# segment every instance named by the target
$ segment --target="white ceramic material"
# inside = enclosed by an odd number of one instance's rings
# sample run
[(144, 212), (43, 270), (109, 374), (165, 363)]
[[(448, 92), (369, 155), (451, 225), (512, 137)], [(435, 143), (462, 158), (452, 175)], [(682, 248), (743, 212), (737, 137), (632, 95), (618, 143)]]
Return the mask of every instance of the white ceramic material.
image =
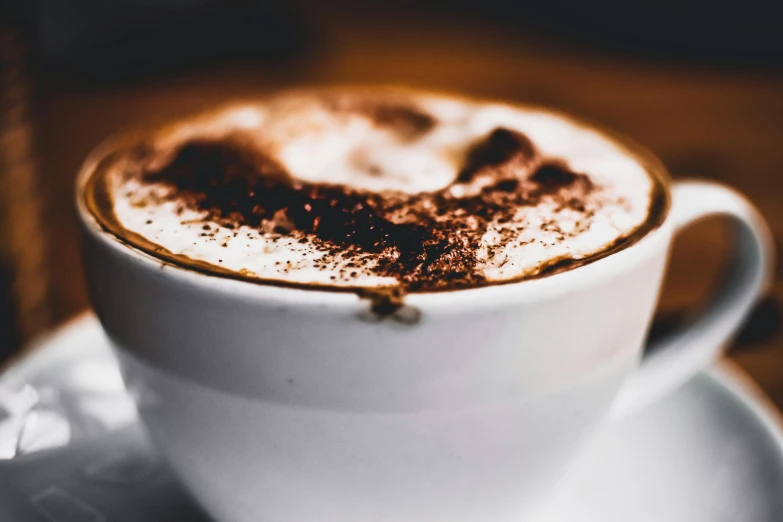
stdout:
[[(542, 279), (486, 288), (406, 296), (406, 314), (420, 316), (418, 323), (368, 319), (368, 303), (351, 294), (277, 287), (226, 279), (171, 266), (131, 248), (101, 230), (82, 204), (88, 280), (95, 309), (117, 352), (125, 378), (150, 433), (175, 470), (207, 510), (222, 522), (385, 521), (512, 521), (529, 514), (540, 504), (608, 413), (625, 380), (638, 368), (647, 329), (655, 306), (673, 233), (697, 218), (726, 214), (738, 228), (733, 270), (708, 310), (690, 327), (656, 346), (619, 397), (617, 414), (661, 396), (704, 368), (736, 329), (764, 286), (771, 264), (769, 234), (755, 210), (737, 193), (716, 184), (689, 182), (673, 186), (671, 210), (662, 225), (633, 246), (588, 265)], [(95, 165), (95, 157), (86, 163), (81, 182)]]
[[(0, 520), (12, 522), (201, 522), (207, 521), (179, 486), (136, 421), (102, 330), (93, 316), (83, 316), (44, 341), (32, 354), (0, 377), (0, 411), (15, 413), (0, 416), (0, 448), (16, 447), (16, 454), (0, 453)], [(621, 421), (607, 424), (588, 447), (539, 514), (516, 522), (778, 522), (783, 511), (783, 432), (779, 413), (735, 370), (725, 364), (695, 377), (667, 398)], [(70, 437), (53, 437), (62, 425), (73, 427)], [(42, 422), (41, 413), (52, 414)]]

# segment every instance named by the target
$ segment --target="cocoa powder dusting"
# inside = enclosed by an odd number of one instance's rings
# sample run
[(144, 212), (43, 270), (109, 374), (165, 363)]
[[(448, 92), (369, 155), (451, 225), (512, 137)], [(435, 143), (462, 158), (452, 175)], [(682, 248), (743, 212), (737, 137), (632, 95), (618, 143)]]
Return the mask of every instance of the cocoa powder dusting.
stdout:
[[(510, 222), (519, 206), (536, 205), (544, 196), (553, 198), (562, 206), (584, 211), (581, 201), (594, 188), (587, 175), (571, 172), (564, 162), (543, 160), (525, 134), (499, 127), (472, 147), (458, 176), (452, 184), (438, 191), (412, 195), (396, 191), (370, 192), (333, 184), (304, 182), (294, 178), (273, 158), (242, 140), (240, 136), (220, 140), (194, 139), (184, 144), (162, 162), (161, 155), (144, 148), (138, 149), (140, 171), (128, 175), (138, 175), (143, 182), (160, 184), (169, 188), (170, 198), (189, 208), (203, 212), (205, 222), (215, 222), (228, 228), (251, 227), (265, 234), (293, 237), (324, 253), (324, 269), (331, 260), (348, 269), (346, 275), (362, 270), (398, 281), (401, 292), (479, 286), (486, 281), (477, 267), (479, 247), (489, 224)], [(419, 132), (433, 125), (402, 111), (376, 113), (378, 120), (401, 119)], [(458, 198), (451, 190), (459, 184), (473, 191)], [(518, 235), (518, 230), (506, 229), (500, 243), (511, 240)], [(391, 299), (384, 305), (394, 309)]]
[(352, 97), (337, 97), (323, 99), (325, 106), (336, 114), (343, 114), (350, 117), (361, 114), (370, 119), (375, 125), (392, 131), (400, 138), (407, 140), (413, 140), (426, 133), (437, 124), (437, 120), (430, 114), (421, 110), (406, 100), (398, 100), (392, 99), (378, 100)]

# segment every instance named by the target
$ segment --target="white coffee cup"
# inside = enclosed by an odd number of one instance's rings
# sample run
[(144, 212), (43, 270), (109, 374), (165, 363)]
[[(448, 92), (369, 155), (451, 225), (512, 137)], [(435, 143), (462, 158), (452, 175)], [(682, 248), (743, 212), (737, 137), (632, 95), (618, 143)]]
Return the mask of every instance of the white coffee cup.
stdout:
[[(369, 303), (352, 294), (271, 286), (213, 276), (161, 262), (103, 231), (79, 196), (79, 212), (86, 232), (85, 247), (88, 279), (95, 309), (118, 354), (126, 381), (148, 430), (186, 486), (211, 514), (222, 522), (521, 521), (539, 505), (599, 424), (659, 398), (708, 365), (739, 326), (767, 282), (772, 264), (772, 242), (763, 220), (744, 198), (722, 185), (695, 181), (671, 183), (659, 161), (640, 149), (638, 158), (665, 180), (671, 205), (662, 224), (635, 244), (585, 266), (535, 280), (464, 290), (407, 295), (404, 302), (418, 323), (368, 319)], [(737, 229), (729, 274), (709, 305), (689, 325), (642, 352), (675, 231), (708, 216), (727, 216)], [(102, 157), (98, 152), (87, 161), (79, 178), (78, 193)]]

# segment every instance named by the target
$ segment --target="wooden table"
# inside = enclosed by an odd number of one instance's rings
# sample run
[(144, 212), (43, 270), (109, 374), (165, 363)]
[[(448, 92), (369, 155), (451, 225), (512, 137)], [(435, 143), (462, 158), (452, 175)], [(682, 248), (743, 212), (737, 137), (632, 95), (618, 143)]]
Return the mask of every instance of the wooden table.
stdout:
[[(147, 119), (177, 116), (228, 98), (252, 97), (279, 87), (316, 82), (392, 82), (551, 105), (599, 121), (630, 135), (657, 152), (676, 177), (700, 177), (724, 181), (738, 188), (754, 201), (770, 223), (776, 238), (783, 234), (783, 183), (778, 182), (783, 159), (783, 78), (772, 74), (701, 69), (641, 62), (555, 46), (513, 31), (458, 23), (421, 25), (412, 20), (353, 18), (345, 13), (311, 10), (312, 21), (321, 34), (308, 55), (275, 67), (229, 68), (122, 88), (95, 90), (61, 89), (48, 93), (39, 109), (40, 145), (50, 204), (48, 219), (52, 244), (50, 268), (53, 282), (52, 304), (59, 321), (88, 307), (78, 254), (78, 234), (71, 196), (74, 174), (89, 149), (114, 130)], [(720, 223), (697, 224), (677, 240), (672, 267), (660, 306), (664, 324), (677, 320), (681, 310), (697, 302), (717, 273), (725, 243)], [(783, 294), (783, 281), (779, 267), (771, 294), (729, 354), (757, 380), (778, 405), (783, 406), (783, 346), (778, 303)]]

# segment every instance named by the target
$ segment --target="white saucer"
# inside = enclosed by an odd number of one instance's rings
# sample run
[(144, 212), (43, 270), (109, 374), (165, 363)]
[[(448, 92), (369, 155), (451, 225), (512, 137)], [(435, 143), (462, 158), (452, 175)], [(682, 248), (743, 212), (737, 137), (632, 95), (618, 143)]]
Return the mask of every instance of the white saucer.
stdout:
[[(121, 382), (101, 329), (92, 315), (77, 319), (40, 343), (39, 349), (0, 378), (0, 522), (202, 522), (206, 520), (170, 474), (139, 427), (131, 403), (123, 393)], [(783, 433), (777, 412), (736, 369), (725, 364), (698, 376), (673, 395), (637, 415), (607, 426), (579, 461), (535, 522), (780, 522), (783, 518)]]

